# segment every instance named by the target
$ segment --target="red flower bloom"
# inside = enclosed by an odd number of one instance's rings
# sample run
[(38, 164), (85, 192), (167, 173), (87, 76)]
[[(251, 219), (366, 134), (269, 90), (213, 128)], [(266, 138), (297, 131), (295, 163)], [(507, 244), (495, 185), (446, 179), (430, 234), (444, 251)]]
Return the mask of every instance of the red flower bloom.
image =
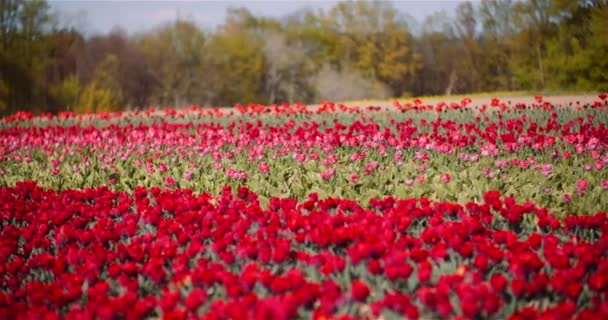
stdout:
[(494, 290), (494, 292), (499, 293), (499, 294), (503, 292), (507, 286), (507, 278), (503, 275), (499, 273), (492, 275), (492, 278), (490, 278), (490, 284)]
[(537, 293), (540, 293), (546, 290), (550, 280), (548, 275), (544, 273), (536, 273), (538, 274), (534, 275), (533, 280), (531, 284), (532, 290)]
[(198, 308), (204, 303), (207, 297), (207, 293), (205, 290), (198, 288), (194, 288), (190, 293), (186, 299), (185, 298), (184, 304), (189, 311), (195, 313)]
[(565, 291), (567, 297), (573, 301), (576, 301), (581, 293), (583, 289), (583, 286), (579, 283), (571, 283), (566, 286)]
[(488, 262), (489, 264), (487, 257), (484, 255), (477, 255), (474, 260), (474, 266), (478, 269), (483, 272), (484, 271), (488, 268)]
[(463, 314), (466, 318), (471, 319), (475, 317), (478, 313), (480, 310), (479, 306), (479, 302), (476, 300), (464, 300), (466, 301), (461, 301), (461, 310)]
[(602, 292), (608, 289), (608, 275), (597, 272), (589, 277), (587, 283), (590, 289), (596, 292)]
[(484, 194), (483, 198), (485, 203), (491, 206), (496, 210), (502, 206), (500, 199), (501, 195), (500, 191), (495, 190), (491, 190)]
[(358, 301), (363, 302), (366, 300), (370, 293), (370, 290), (368, 286), (363, 282), (359, 280), (353, 280), (351, 283), (351, 294), (354, 299)]
[(523, 296), (526, 292), (527, 284), (524, 280), (520, 279), (513, 279), (511, 282), (511, 290), (515, 296), (519, 297)]
[(485, 298), (483, 304), (483, 308), (485, 312), (487, 315), (491, 315), (495, 313), (500, 309), (501, 305), (500, 299), (498, 295), (496, 294), (488, 294)]
[(405, 314), (408, 320), (409, 319), (415, 320), (419, 318), (420, 314), (418, 309), (419, 308), (414, 305), (410, 305), (406, 307)]
[(514, 314), (509, 317), (509, 320), (534, 320), (538, 319), (539, 315), (539, 314), (538, 310), (537, 310), (532, 307), (526, 307), (524, 308), (519, 310)]
[(379, 261), (374, 259), (368, 261), (367, 266), (368, 271), (372, 274), (377, 275), (382, 273), (382, 268)]
[(408, 279), (413, 271), (413, 267), (408, 264), (404, 264), (402, 265), (387, 266), (383, 269), (385, 274), (389, 280), (404, 279), (402, 280)]
[(445, 173), (441, 175), (441, 180), (442, 182), (447, 184), (448, 183), (451, 181), (451, 175), (449, 173)]
[(431, 278), (433, 271), (433, 267), (432, 265), (429, 261), (425, 260), (421, 262), (420, 262), (418, 266), (418, 280), (422, 283), (424, 284), (429, 282)]
[(176, 291), (178, 292), (165, 291), (162, 298), (160, 299), (160, 303), (161, 309), (165, 312), (167, 312), (175, 309), (180, 299), (180, 292)]
[(435, 293), (432, 289), (428, 288), (422, 288), (418, 290), (418, 294), (417, 295), (419, 300), (428, 308), (433, 309), (437, 304), (438, 303), (436, 294)]
[(441, 301), (437, 304), (436, 309), (437, 313), (443, 318), (448, 318), (453, 312), (453, 308), (449, 300), (446, 299)]

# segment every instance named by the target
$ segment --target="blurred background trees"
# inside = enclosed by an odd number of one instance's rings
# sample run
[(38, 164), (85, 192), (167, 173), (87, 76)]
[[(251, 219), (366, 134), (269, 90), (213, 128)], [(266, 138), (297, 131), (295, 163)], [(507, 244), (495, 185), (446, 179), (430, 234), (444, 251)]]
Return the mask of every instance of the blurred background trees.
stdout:
[(328, 10), (301, 10), (281, 19), (257, 16), (242, 7), (229, 10), (224, 23), (213, 30), (201, 30), (194, 21), (178, 20), (141, 34), (130, 35), (118, 28), (107, 34), (85, 36), (76, 29), (62, 27), (45, 0), (0, 0), (0, 113), (12, 113), (18, 110), (59, 112), (67, 110), (80, 112), (140, 108), (151, 106), (183, 107), (193, 104), (204, 106), (225, 106), (252, 102), (268, 104), (297, 101), (307, 103), (329, 100), (380, 98), (506, 90), (570, 90), (599, 91), (608, 89), (608, 0), (483, 0), (479, 2), (462, 2), (454, 13), (438, 12), (417, 24), (386, 1), (358, 1), (340, 2)]

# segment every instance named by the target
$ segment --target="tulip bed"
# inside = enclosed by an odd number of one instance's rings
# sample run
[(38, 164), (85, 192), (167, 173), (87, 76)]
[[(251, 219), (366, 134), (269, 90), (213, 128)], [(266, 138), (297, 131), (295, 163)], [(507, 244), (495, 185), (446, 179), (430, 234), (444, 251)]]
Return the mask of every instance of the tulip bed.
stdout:
[(473, 107), (468, 99), (453, 104), (395, 103), (394, 110), (371, 106), (362, 108), (326, 103), (315, 109), (298, 104), (269, 107), (250, 105), (229, 110), (200, 108), (108, 114), (41, 116), (19, 113), (0, 121), (0, 262), (0, 318), (45, 318), (286, 319), (296, 318), (449, 319), (608, 319), (608, 106), (602, 94), (596, 103), (579, 107), (553, 105), (539, 97), (537, 103), (512, 105), (496, 99), (488, 106)]

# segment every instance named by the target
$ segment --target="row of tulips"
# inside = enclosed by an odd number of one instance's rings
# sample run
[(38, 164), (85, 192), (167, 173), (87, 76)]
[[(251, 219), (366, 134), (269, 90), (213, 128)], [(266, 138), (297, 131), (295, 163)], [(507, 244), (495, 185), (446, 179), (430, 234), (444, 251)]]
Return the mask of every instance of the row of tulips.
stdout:
[(562, 109), (479, 114), (450, 111), (446, 113), (421, 112), (414, 114), (392, 112), (352, 114), (329, 116), (308, 115), (276, 117), (217, 119), (192, 117), (179, 120), (169, 117), (141, 115), (119, 121), (80, 122), (71, 118), (72, 125), (30, 125), (13, 123), (0, 128), (0, 186), (14, 186), (17, 181), (34, 180), (44, 187), (58, 190), (88, 188), (108, 184), (113, 190), (133, 192), (135, 187), (185, 188), (218, 195), (223, 186), (247, 186), (259, 195), (264, 207), (272, 196), (292, 197), (302, 200), (312, 191), (323, 197), (359, 198), (365, 205), (370, 199), (387, 196), (418, 197), (463, 203), (480, 199), (486, 191), (496, 189), (521, 201), (531, 201), (559, 215), (593, 213), (608, 207), (608, 114), (598, 110), (579, 111)]
[(559, 219), (530, 203), (520, 203), (495, 191), (487, 192), (479, 202), (462, 203), (437, 202), (424, 198), (397, 199), (392, 197), (374, 199), (365, 207), (355, 200), (333, 198), (321, 199), (314, 192), (305, 200), (272, 197), (267, 208), (260, 207), (258, 195), (243, 186), (236, 191), (226, 186), (218, 196), (181, 189), (137, 188), (131, 193), (111, 191), (106, 187), (92, 189), (55, 191), (41, 188), (34, 182), (19, 182), (13, 187), (0, 187), (0, 286), (0, 318), (67, 319), (104, 319), (158, 317), (165, 319), (289, 319), (293, 318), (474, 319), (608, 319), (608, 219), (605, 212)]
[[(64, 120), (73, 119), (80, 121), (124, 119), (155, 116), (177, 118), (181, 118), (194, 116), (198, 118), (203, 117), (221, 118), (241, 115), (254, 116), (264, 115), (281, 116), (308, 115), (330, 115), (338, 113), (351, 113), (376, 112), (389, 110), (402, 112), (411, 111), (429, 111), (444, 112), (456, 110), (463, 111), (487, 112), (497, 110), (503, 112), (511, 110), (546, 110), (573, 109), (577, 110), (592, 109), (608, 109), (608, 94), (600, 93), (595, 101), (583, 103), (579, 101), (569, 103), (564, 105), (551, 103), (542, 96), (534, 96), (534, 103), (515, 103), (511, 101), (498, 98), (492, 98), (490, 103), (479, 104), (473, 104), (471, 97), (466, 97), (457, 102), (440, 101), (432, 103), (426, 103), (419, 99), (414, 99), (410, 101), (401, 100), (394, 100), (391, 106), (377, 106), (372, 105), (364, 106), (322, 101), (318, 106), (310, 106), (297, 102), (292, 104), (286, 103), (270, 105), (270, 106), (252, 103), (244, 105), (238, 104), (232, 108), (207, 108), (193, 105), (187, 108), (177, 109), (151, 107), (145, 110), (87, 113), (82, 114), (74, 112), (61, 112), (57, 114), (47, 113), (36, 115), (30, 112), (18, 112), (2, 119), (4, 123), (34, 122), (38, 120)], [(383, 105), (388, 103), (377, 103)]]

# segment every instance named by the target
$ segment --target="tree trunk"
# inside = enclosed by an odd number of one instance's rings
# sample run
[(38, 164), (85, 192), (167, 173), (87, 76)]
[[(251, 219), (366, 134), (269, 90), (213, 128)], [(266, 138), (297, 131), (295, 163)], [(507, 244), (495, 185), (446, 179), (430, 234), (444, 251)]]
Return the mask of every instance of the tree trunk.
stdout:
[(538, 64), (540, 75), (540, 79), (541, 89), (544, 89), (545, 87), (544, 69), (543, 68), (542, 57), (541, 53), (540, 42), (537, 42), (536, 48), (537, 54)]
[(445, 95), (451, 95), (454, 86), (456, 82), (457, 78), (455, 71), (452, 71), (450, 75), (448, 85), (445, 91)]
[(288, 103), (290, 103), (290, 104), (294, 102), (295, 89), (294, 86), (294, 80), (293, 69), (290, 69), (289, 74), (289, 92)]

